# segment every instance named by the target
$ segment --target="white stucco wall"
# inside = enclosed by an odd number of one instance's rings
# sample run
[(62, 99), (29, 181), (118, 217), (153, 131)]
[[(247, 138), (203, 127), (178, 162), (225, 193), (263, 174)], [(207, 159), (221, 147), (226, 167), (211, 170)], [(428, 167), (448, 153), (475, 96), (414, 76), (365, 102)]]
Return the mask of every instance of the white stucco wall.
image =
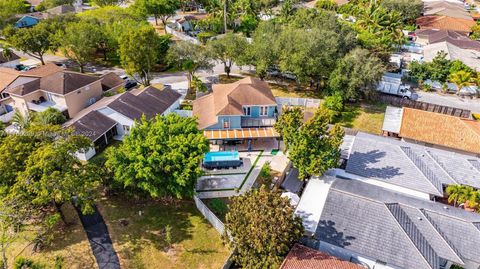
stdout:
[(79, 159), (83, 161), (86, 161), (93, 157), (96, 153), (95, 149), (92, 147), (85, 152), (79, 152), (75, 153), (75, 156)]

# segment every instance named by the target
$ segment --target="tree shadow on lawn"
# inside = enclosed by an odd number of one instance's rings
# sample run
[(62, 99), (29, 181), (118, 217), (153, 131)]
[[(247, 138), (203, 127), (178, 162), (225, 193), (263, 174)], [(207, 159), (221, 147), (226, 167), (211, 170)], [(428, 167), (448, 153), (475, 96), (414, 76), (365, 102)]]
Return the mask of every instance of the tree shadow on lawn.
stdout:
[[(191, 229), (193, 226), (190, 217), (197, 215), (196, 208), (192, 201), (175, 201), (171, 204), (167, 204), (155, 201), (149, 201), (145, 203), (122, 199), (115, 197), (102, 202), (103, 206), (102, 213), (110, 225), (110, 233), (114, 235), (112, 239), (118, 244), (124, 245), (128, 244), (132, 251), (136, 252), (148, 243), (157, 249), (164, 249), (169, 246), (165, 240), (166, 236), (165, 227), (171, 226), (171, 244), (177, 244), (187, 240), (192, 239)], [(122, 225), (120, 220), (127, 220), (128, 225)], [(142, 211), (142, 216), (139, 215), (139, 211)]]

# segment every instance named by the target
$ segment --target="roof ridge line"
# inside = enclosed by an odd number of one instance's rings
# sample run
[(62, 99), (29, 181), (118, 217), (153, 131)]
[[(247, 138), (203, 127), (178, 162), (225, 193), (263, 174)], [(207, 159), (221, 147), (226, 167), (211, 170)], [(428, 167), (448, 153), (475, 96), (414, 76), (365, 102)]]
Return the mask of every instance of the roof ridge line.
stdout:
[[(442, 182), (437, 178), (435, 174), (431, 175), (435, 178), (433, 179), (429, 178), (425, 173), (415, 162), (412, 158), (415, 157), (415, 158), (419, 158), (415, 152), (411, 149), (412, 148), (407, 146), (403, 146), (399, 146), (403, 153), (410, 161), (420, 172), (434, 188), (437, 192), (439, 194), (443, 196), (443, 190), (442, 186), (443, 186)], [(429, 168), (428, 167), (423, 160), (420, 159), (416, 160), (420, 162), (425, 166), (425, 170), (426, 169), (432, 173), (434, 172)], [(436, 187), (433, 181), (431, 180), (435, 180), (440, 184), (440, 188), (439, 189), (437, 185)], [(412, 156), (409, 156), (405, 150), (407, 149), (411, 151)]]
[(453, 177), (449, 171), (444, 166), (435, 155), (431, 154), (431, 152), (427, 149), (424, 150), (427, 152), (427, 153), (434, 161), (448, 176), (449, 177), (456, 183), (459, 184), (459, 182), (453, 178)]
[(454, 245), (450, 242), (450, 241), (446, 236), (434, 222), (432, 218), (427, 214), (427, 210), (423, 208), (419, 208), (418, 210), (424, 215), (428, 222), (434, 229), (436, 233), (440, 235), (440, 236), (448, 246), (463, 263), (465, 264), (465, 262), (461, 256), (461, 255)]
[[(424, 236), (410, 218), (401, 207), (399, 203), (384, 203), (385, 206), (395, 220), (398, 225), (419, 253), (430, 268), (435, 269), (439, 268), (439, 256)], [(416, 243), (412, 237), (422, 241), (426, 244), (425, 249), (421, 250), (421, 249), (418, 243)], [(431, 261), (429, 261), (425, 252), (432, 252), (433, 256)], [(406, 221), (402, 223), (402, 219)], [(405, 225), (409, 224), (410, 226)]]

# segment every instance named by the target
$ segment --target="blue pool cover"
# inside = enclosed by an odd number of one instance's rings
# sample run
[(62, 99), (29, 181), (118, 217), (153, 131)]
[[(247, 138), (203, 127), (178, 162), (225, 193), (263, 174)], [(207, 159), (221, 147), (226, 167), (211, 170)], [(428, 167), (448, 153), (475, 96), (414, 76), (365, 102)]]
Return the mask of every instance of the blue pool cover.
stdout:
[(239, 160), (239, 152), (237, 151), (221, 151), (217, 152), (209, 152), (205, 154), (204, 159), (204, 163), (207, 162), (213, 162), (230, 161), (234, 161)]

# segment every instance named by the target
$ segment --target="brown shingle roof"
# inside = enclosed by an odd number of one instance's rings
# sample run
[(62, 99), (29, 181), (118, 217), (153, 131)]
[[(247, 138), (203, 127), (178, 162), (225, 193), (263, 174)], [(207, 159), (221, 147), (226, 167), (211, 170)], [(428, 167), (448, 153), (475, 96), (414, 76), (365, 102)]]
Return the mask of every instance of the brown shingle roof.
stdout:
[(424, 16), (416, 19), (416, 24), (422, 29), (433, 29), (448, 30), (461, 32), (470, 33), (472, 26), (476, 25), (475, 21), (465, 19), (448, 17), (446, 16)]
[(427, 38), (429, 44), (432, 44), (446, 41), (458, 47), (463, 49), (467, 49), (480, 50), (480, 42), (469, 38), (463, 34), (458, 32), (445, 30), (426, 29), (424, 30), (417, 30), (416, 33), (419, 37)]
[(403, 108), (403, 114), (400, 132), (401, 137), (423, 142), (442, 146), (454, 149), (480, 154), (480, 122), (447, 115), (443, 114), (408, 108)]
[(100, 78), (94, 76), (78, 73), (66, 71), (58, 72), (41, 78), (40, 83), (40, 88), (45, 91), (64, 95), (94, 82), (100, 79)]
[(41, 77), (47, 76), (55, 73), (63, 71), (63, 68), (60, 67), (53, 63), (48, 63), (45, 65), (43, 65), (33, 69), (24, 72), (25, 75)]
[(22, 74), (22, 73), (13, 69), (9, 68), (0, 67), (0, 92), (13, 82), (16, 78)]
[(101, 77), (101, 82), (103, 90), (105, 91), (124, 84), (124, 80), (121, 78), (116, 74), (112, 72), (106, 74)]
[(16, 54), (12, 52), (12, 55), (7, 59), (8, 58), (4, 56), (3, 49), (0, 48), (0, 64), (10, 62), (10, 61), (14, 61), (20, 59), (20, 57)]
[(299, 244), (295, 244), (281, 265), (280, 269), (365, 269), (360, 266), (350, 262), (341, 260), (335, 257), (329, 255), (325, 253), (315, 250)]
[(74, 134), (79, 135), (83, 135), (93, 141), (93, 142), (102, 136), (106, 132), (116, 125), (116, 122), (101, 113), (97, 111), (92, 111), (87, 114), (78, 120), (71, 126), (74, 130)]
[(467, 12), (462, 3), (455, 3), (444, 1), (439, 1), (435, 2), (424, 2), (424, 10), (423, 15), (433, 15), (446, 16), (454, 18), (459, 18), (464, 19), (471, 20), (472, 18), (468, 12)]
[(193, 102), (193, 114), (198, 116), (200, 129), (216, 123), (216, 116), (223, 115), (243, 115), (243, 106), (254, 105), (276, 105), (276, 101), (267, 83), (256, 78), (250, 77), (246, 77), (238, 81), (230, 84), (216, 84), (212, 86), (212, 93), (208, 95), (198, 99)]
[(139, 119), (144, 115), (149, 119), (163, 113), (182, 96), (177, 92), (168, 88), (161, 90), (151, 86), (146, 88), (140, 93), (137, 96), (129, 92), (126, 92), (121, 96), (109, 104), (108, 107), (129, 118), (134, 120)]

